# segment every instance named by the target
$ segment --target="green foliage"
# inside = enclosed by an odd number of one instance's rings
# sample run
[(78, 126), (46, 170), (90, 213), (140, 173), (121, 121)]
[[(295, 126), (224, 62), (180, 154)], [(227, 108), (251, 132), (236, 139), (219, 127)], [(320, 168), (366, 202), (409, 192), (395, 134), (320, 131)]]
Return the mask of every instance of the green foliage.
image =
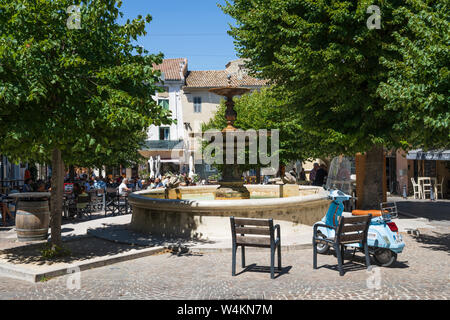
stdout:
[[(306, 160), (326, 154), (328, 147), (324, 145), (312, 134), (303, 129), (302, 123), (308, 120), (302, 118), (301, 114), (297, 113), (288, 102), (288, 93), (274, 88), (261, 88), (263, 89), (238, 97), (234, 98), (237, 118), (234, 124), (236, 127), (244, 130), (253, 129), (255, 130), (264, 129), (270, 130), (275, 128), (279, 130), (280, 149), (279, 154), (281, 164), (286, 164), (299, 159)], [(203, 126), (202, 130), (205, 131), (209, 129), (223, 129), (226, 125), (225, 113), (226, 107), (223, 99), (214, 117), (207, 123)]]
[(41, 254), (43, 259), (47, 260), (51, 260), (63, 257), (67, 257), (71, 255), (71, 251), (68, 249), (61, 246), (53, 245), (55, 244), (46, 243), (41, 250)]
[(65, 25), (69, 16), (65, 11), (74, 2), (70, 0), (42, 1), (34, 0), (0, 0), (0, 99), (0, 144), (3, 153), (14, 159), (25, 161), (30, 159), (49, 163), (52, 149), (61, 149), (64, 163), (85, 166), (93, 166), (125, 164), (139, 160), (138, 150), (146, 138), (146, 130), (149, 125), (170, 124), (170, 112), (162, 108), (152, 99), (152, 95), (159, 90), (160, 72), (152, 69), (152, 65), (162, 63), (162, 54), (154, 55), (138, 47), (135, 41), (138, 37), (146, 34), (145, 27), (152, 17), (139, 17), (122, 25), (117, 24), (117, 19), (123, 15), (119, 10), (121, 2), (114, 0), (89, 0), (81, 2), (81, 29), (70, 29)]
[[(223, 11), (237, 21), (229, 33), (233, 36), (240, 56), (251, 59), (246, 66), (258, 77), (272, 80), (278, 90), (287, 93), (288, 104), (306, 121), (301, 121), (302, 127), (328, 148), (330, 153), (351, 154), (367, 151), (376, 143), (386, 147), (429, 146), (448, 145), (449, 138), (448, 79), (448, 1), (415, 0), (359, 1), (275, 0), (235, 0), (222, 6)], [(366, 12), (367, 6), (377, 4), (381, 10), (381, 29), (368, 29), (365, 21), (370, 17)]]
[(449, 146), (450, 136), (450, 99), (449, 95), (450, 87), (450, 74), (448, 69), (450, 64), (450, 48), (449, 1), (409, 1), (410, 6), (398, 8), (398, 14), (400, 21), (405, 27), (394, 34), (396, 41), (388, 48), (400, 56), (400, 59), (383, 59), (381, 63), (389, 69), (389, 77), (387, 81), (381, 84), (378, 90), (380, 96), (386, 100), (386, 108), (403, 114), (402, 118), (394, 125), (400, 130), (409, 130), (409, 128), (417, 128), (411, 131), (408, 141), (412, 141), (416, 144), (428, 148)]

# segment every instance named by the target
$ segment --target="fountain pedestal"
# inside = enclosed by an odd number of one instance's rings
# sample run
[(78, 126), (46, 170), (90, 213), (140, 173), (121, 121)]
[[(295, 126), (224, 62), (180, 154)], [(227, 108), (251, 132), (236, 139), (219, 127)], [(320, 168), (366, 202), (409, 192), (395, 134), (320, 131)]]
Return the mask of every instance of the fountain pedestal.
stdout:
[(228, 139), (226, 138), (227, 133), (232, 133), (237, 130), (233, 125), (238, 113), (234, 109), (234, 104), (233, 97), (236, 95), (241, 95), (249, 92), (251, 90), (247, 88), (233, 87), (229, 86), (227, 87), (215, 88), (208, 90), (211, 92), (226, 97), (226, 107), (225, 117), (227, 120), (227, 127), (222, 130), (224, 144), (223, 149), (223, 169), (222, 178), (219, 182), (219, 187), (215, 192), (215, 200), (231, 200), (250, 199), (250, 193), (244, 185), (244, 181), (242, 179), (242, 171), (237, 163), (237, 146), (234, 145), (234, 160), (232, 164), (227, 163), (226, 156)]

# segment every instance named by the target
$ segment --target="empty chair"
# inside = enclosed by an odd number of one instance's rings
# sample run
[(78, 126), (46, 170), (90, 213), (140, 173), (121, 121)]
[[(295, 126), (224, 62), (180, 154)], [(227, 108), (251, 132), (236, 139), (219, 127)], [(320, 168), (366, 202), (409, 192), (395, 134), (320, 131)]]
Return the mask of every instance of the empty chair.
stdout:
[(436, 198), (439, 198), (438, 194), (439, 196), (440, 194), (440, 198), (443, 199), (443, 189), (444, 177), (442, 177), (441, 182), (442, 183), (436, 183), (435, 186), (435, 192)]
[(413, 186), (414, 195), (414, 199), (421, 199), (422, 197), (422, 190), (420, 185), (415, 182), (414, 178), (411, 177), (411, 181)]
[[(341, 216), (337, 227), (330, 226), (320, 223), (314, 225), (313, 234), (313, 269), (317, 269), (317, 243), (324, 243), (333, 246), (337, 256), (339, 273), (342, 277), (344, 275), (343, 266), (344, 259), (345, 245), (354, 244), (359, 243), (365, 254), (366, 267), (370, 267), (370, 259), (367, 241), (367, 235), (370, 222), (372, 216), (370, 213), (369, 215), (363, 216), (347, 217)], [(317, 227), (323, 227), (333, 229), (335, 230), (335, 234), (334, 238), (324, 238), (317, 236)]]
[[(271, 277), (273, 280), (274, 276), (275, 252), (277, 249), (278, 257), (278, 270), (281, 270), (281, 254), (280, 227), (277, 223), (274, 227), (273, 223), (273, 219), (262, 219), (238, 218), (230, 217), (232, 238), (232, 276), (236, 276), (236, 255), (237, 247), (241, 246), (242, 267), (245, 268), (245, 247), (256, 247), (271, 248), (270, 252), (271, 264), (270, 269)], [(261, 236), (245, 236), (245, 234), (256, 235), (263, 235)], [(274, 234), (275, 228), (277, 231), (277, 235)]]
[(430, 198), (431, 198), (432, 185), (431, 180), (430, 178), (423, 178), (422, 181), (422, 193), (423, 199), (426, 199), (426, 195), (429, 194)]

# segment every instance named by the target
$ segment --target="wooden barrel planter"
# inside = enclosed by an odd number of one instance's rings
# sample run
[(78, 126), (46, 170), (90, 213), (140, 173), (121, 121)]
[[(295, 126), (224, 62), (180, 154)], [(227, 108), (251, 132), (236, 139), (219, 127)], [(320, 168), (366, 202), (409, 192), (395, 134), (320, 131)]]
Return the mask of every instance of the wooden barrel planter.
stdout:
[(50, 217), (49, 205), (48, 198), (22, 198), (18, 201), (15, 220), (16, 226), (17, 237), (19, 241), (33, 241), (44, 240), (48, 238), (48, 232)]

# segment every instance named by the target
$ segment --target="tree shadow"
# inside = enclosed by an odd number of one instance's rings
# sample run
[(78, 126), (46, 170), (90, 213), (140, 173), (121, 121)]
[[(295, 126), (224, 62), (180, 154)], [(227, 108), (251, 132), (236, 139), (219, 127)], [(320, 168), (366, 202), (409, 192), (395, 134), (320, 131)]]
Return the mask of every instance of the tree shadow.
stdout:
[(404, 219), (410, 219), (414, 217), (421, 218), (425, 218), (430, 220), (439, 221), (443, 222), (450, 221), (450, 215), (447, 213), (450, 212), (450, 201), (443, 201), (435, 200), (437, 201), (423, 200), (398, 200), (396, 202), (399, 215), (399, 218)]
[(450, 233), (440, 233), (433, 231), (432, 230), (431, 234), (421, 234), (417, 237), (413, 237), (418, 243), (422, 244), (422, 247), (433, 250), (437, 251), (441, 251), (450, 252)]
[(68, 241), (66, 237), (62, 247), (70, 251), (70, 255), (62, 256), (49, 259), (50, 258), (43, 258), (42, 251), (47, 243), (30, 244), (18, 247), (7, 249), (0, 251), (0, 258), (5, 262), (16, 264), (23, 264), (41, 266), (46, 265), (50, 266), (59, 263), (67, 263), (69, 264), (106, 256), (111, 256), (137, 249), (136, 246), (116, 243), (114, 244), (110, 242), (103, 240), (90, 237), (78, 238), (71, 240), (70, 236)]
[(177, 253), (184, 254), (188, 252), (190, 248), (198, 245), (209, 244), (214, 244), (217, 242), (212, 240), (184, 238), (175, 238), (153, 235), (135, 231), (129, 228), (129, 224), (125, 225), (105, 224), (106, 226), (87, 230), (89, 234), (97, 238), (118, 243), (130, 244), (132, 245), (149, 247), (158, 246), (164, 246)]

